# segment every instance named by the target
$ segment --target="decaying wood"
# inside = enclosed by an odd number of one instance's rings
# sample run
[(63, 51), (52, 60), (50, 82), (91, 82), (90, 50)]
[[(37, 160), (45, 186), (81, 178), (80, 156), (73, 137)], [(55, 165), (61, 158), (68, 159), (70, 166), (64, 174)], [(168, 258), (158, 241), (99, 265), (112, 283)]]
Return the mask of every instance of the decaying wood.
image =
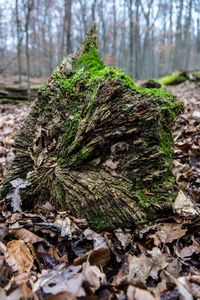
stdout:
[[(0, 88), (0, 102), (2, 98), (4, 101), (9, 100), (28, 100), (28, 95), (27, 88), (20, 87), (14, 86), (7, 86), (1, 85)], [(30, 91), (30, 99), (33, 100), (36, 98), (37, 94), (38, 88), (31, 88)]]
[(162, 89), (138, 89), (129, 77), (117, 69), (105, 66), (98, 55), (96, 29), (95, 25), (88, 35), (81, 49), (64, 60), (59, 69), (55, 70), (45, 86), (40, 89), (32, 111), (17, 136), (15, 148), (16, 156), (5, 178), (1, 192), (2, 198), (8, 199), (13, 187), (11, 183), (13, 179), (22, 178), (26, 181), (25, 187), (19, 189), (23, 208), (27, 209), (35, 207), (46, 201), (50, 201), (58, 208), (68, 210), (70, 214), (79, 217), (86, 217), (92, 226), (98, 228), (130, 227), (153, 220), (159, 215), (165, 215), (177, 193), (172, 170), (172, 160), (173, 152), (171, 148), (172, 140), (171, 130), (175, 116), (179, 112), (179, 108), (173, 96)]

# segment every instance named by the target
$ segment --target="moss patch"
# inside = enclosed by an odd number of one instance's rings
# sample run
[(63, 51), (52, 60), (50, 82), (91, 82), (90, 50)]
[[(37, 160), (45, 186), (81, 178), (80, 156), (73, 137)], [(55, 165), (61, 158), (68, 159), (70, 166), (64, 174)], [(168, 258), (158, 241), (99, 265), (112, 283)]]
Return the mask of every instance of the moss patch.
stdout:
[(195, 71), (197, 72), (193, 72), (192, 74), (195, 79), (195, 80), (200, 81), (200, 71)]
[(187, 80), (188, 78), (186, 73), (184, 72), (176, 72), (171, 74), (170, 74), (159, 79), (158, 82), (163, 85), (175, 85), (183, 82)]

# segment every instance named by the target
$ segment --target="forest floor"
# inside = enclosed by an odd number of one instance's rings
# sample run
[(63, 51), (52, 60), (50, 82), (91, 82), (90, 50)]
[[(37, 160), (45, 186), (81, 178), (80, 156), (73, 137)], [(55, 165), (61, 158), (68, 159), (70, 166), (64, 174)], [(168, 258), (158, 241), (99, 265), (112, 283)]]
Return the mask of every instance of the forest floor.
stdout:
[[(188, 81), (176, 86), (167, 87), (175, 94), (184, 105), (184, 112), (178, 119), (174, 129), (174, 145), (175, 149), (174, 172), (179, 188), (187, 193), (180, 192), (173, 205), (174, 215), (135, 231), (117, 229), (113, 232), (95, 232), (88, 227), (86, 219), (77, 219), (64, 212), (57, 212), (50, 203), (44, 203), (39, 214), (29, 212), (11, 213), (2, 203), (0, 215), (0, 300), (16, 300), (21, 298), (25, 299), (70, 300), (78, 299), (101, 300), (111, 299), (128, 300), (157, 300), (200, 299), (200, 232), (199, 203), (200, 168), (200, 84)], [(3, 173), (13, 156), (12, 148), (16, 132), (31, 108), (28, 104), (22, 105), (0, 104), (0, 182), (3, 177)], [(192, 202), (191, 197), (198, 202)]]

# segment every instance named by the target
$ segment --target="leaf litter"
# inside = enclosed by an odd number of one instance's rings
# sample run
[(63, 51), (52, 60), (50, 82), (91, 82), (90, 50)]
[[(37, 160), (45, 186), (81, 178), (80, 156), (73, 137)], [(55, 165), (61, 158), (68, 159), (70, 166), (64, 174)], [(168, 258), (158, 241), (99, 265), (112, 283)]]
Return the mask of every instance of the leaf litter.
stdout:
[[(200, 84), (193, 82), (187, 82), (168, 88), (177, 95), (184, 105), (184, 112), (177, 121), (174, 130), (175, 151), (174, 172), (180, 191), (173, 204), (174, 215), (136, 230), (123, 230), (119, 228), (112, 232), (104, 232), (98, 233), (89, 228), (86, 219), (78, 219), (65, 212), (59, 212), (48, 202), (43, 204), (38, 214), (22, 211), (19, 190), (27, 183), (18, 179), (13, 184), (13, 190), (10, 195), (12, 206), (12, 211), (4, 203), (0, 203), (0, 299), (5, 300), (31, 299), (38, 300), (74, 300), (78, 299), (101, 300), (105, 299), (132, 300), (139, 300), (200, 299), (200, 220), (199, 216), (200, 154), (200, 136), (199, 132), (200, 124)], [(1, 104), (0, 129), (1, 134), (0, 147), (0, 180), (1, 182), (6, 165), (14, 156), (12, 149), (16, 132), (29, 109), (27, 105), (20, 106)], [(108, 167), (114, 169), (114, 165), (107, 161)]]

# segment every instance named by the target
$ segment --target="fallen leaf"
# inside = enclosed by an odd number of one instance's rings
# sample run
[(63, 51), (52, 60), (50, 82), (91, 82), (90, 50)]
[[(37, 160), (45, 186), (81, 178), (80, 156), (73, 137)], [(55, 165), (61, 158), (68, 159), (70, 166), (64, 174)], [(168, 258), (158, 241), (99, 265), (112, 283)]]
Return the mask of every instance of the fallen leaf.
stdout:
[(94, 249), (103, 248), (108, 248), (108, 246), (107, 246), (105, 238), (101, 235), (90, 229), (85, 229), (84, 232), (84, 236), (85, 236), (87, 240), (92, 240), (94, 244)]
[(61, 292), (55, 295), (49, 296), (45, 299), (48, 300), (75, 300), (77, 299), (72, 293), (68, 292)]
[(139, 288), (131, 285), (129, 285), (127, 291), (127, 300), (156, 300), (156, 299), (149, 291), (142, 289)]
[(75, 259), (73, 264), (76, 265), (77, 265), (81, 264), (87, 260), (89, 260), (90, 264), (100, 266), (105, 266), (110, 260), (110, 250), (107, 244), (105, 239), (102, 235), (98, 234), (92, 230), (90, 229), (86, 229), (84, 232), (84, 236), (85, 236), (87, 240), (92, 240), (93, 242), (94, 249), (87, 252), (82, 256)]
[(25, 273), (31, 272), (30, 271), (33, 266), (33, 257), (29, 249), (23, 241), (19, 240), (11, 240), (7, 245), (7, 249), (5, 253), (5, 259), (8, 265), (12, 268), (14, 272)]
[(26, 243), (33, 243), (31, 244), (43, 241), (43, 238), (42, 238), (28, 230), (24, 228), (19, 228), (21, 229), (13, 229), (8, 231), (15, 236), (17, 238), (24, 241)]
[(182, 224), (172, 223), (163, 223), (158, 225), (157, 230), (154, 234), (149, 236), (149, 237), (154, 239), (154, 243), (157, 247), (161, 245), (161, 243), (165, 243), (164, 244), (168, 243), (172, 243), (173, 241), (178, 239), (185, 235), (185, 234), (187, 231), (187, 229), (182, 229)]
[(99, 268), (96, 266), (92, 266), (88, 263), (90, 262), (87, 262), (83, 264), (83, 268), (82, 273), (84, 276), (87, 282), (93, 290), (94, 293), (98, 288), (99, 290), (100, 285), (103, 284), (105, 285), (106, 283), (106, 278), (105, 274), (101, 272)]
[(3, 300), (7, 300), (7, 298), (5, 290), (1, 287), (0, 288), (0, 299)]
[(199, 254), (200, 252), (200, 246), (198, 245), (193, 244), (187, 247), (184, 247), (180, 252), (180, 254), (183, 259), (186, 258), (190, 258), (194, 253)]
[(60, 232), (61, 237), (71, 237), (72, 233), (71, 228), (71, 221), (69, 217), (67, 217), (65, 212), (63, 213), (58, 213), (58, 214), (54, 223), (55, 224), (59, 226), (61, 230), (61, 234)]
[(13, 189), (12, 191), (7, 194), (6, 199), (10, 199), (11, 200), (11, 204), (14, 212), (21, 212), (21, 199), (20, 195), (19, 190), (27, 187), (27, 186), (31, 184), (29, 183), (23, 179), (19, 178), (16, 179), (11, 181), (10, 184), (12, 185)]
[(129, 272), (127, 278), (127, 279), (130, 284), (134, 284), (136, 280), (139, 280), (141, 283), (146, 284), (146, 280), (151, 276), (153, 279), (157, 280), (158, 278), (158, 272), (166, 268), (168, 264), (166, 254), (162, 254), (160, 249), (155, 247), (151, 250), (153, 251), (148, 251), (148, 256), (143, 253), (138, 257), (134, 256), (129, 258)]
[(107, 248), (105, 248), (101, 247), (103, 248), (99, 248), (92, 250), (91, 250), (87, 252), (82, 256), (75, 259), (73, 263), (73, 265), (80, 265), (87, 261), (87, 260), (89, 261), (91, 265), (104, 266), (110, 261), (110, 250)]
[(63, 267), (62, 265), (57, 267), (50, 271), (48, 270), (43, 270), (40, 278), (34, 283), (32, 288), (33, 292), (37, 292), (38, 290), (42, 289), (44, 293), (52, 295), (55, 295), (62, 292), (67, 292), (71, 293), (76, 297), (82, 297), (86, 295), (82, 285), (84, 281), (84, 277), (82, 273), (80, 273), (80, 272), (82, 268), (81, 266), (70, 266), (70, 267), (66, 269), (62, 269)]
[(123, 232), (121, 228), (118, 229), (114, 231), (115, 235), (120, 242), (123, 248), (124, 249), (128, 248), (127, 247), (130, 243), (132, 239), (132, 235), (129, 233), (125, 233), (124, 230)]
[(176, 197), (175, 201), (172, 206), (173, 208), (174, 213), (175, 213), (183, 217), (191, 218), (195, 217), (200, 214), (199, 213), (195, 207), (193, 202), (192, 202), (191, 198), (182, 191), (179, 191), (177, 198)]

